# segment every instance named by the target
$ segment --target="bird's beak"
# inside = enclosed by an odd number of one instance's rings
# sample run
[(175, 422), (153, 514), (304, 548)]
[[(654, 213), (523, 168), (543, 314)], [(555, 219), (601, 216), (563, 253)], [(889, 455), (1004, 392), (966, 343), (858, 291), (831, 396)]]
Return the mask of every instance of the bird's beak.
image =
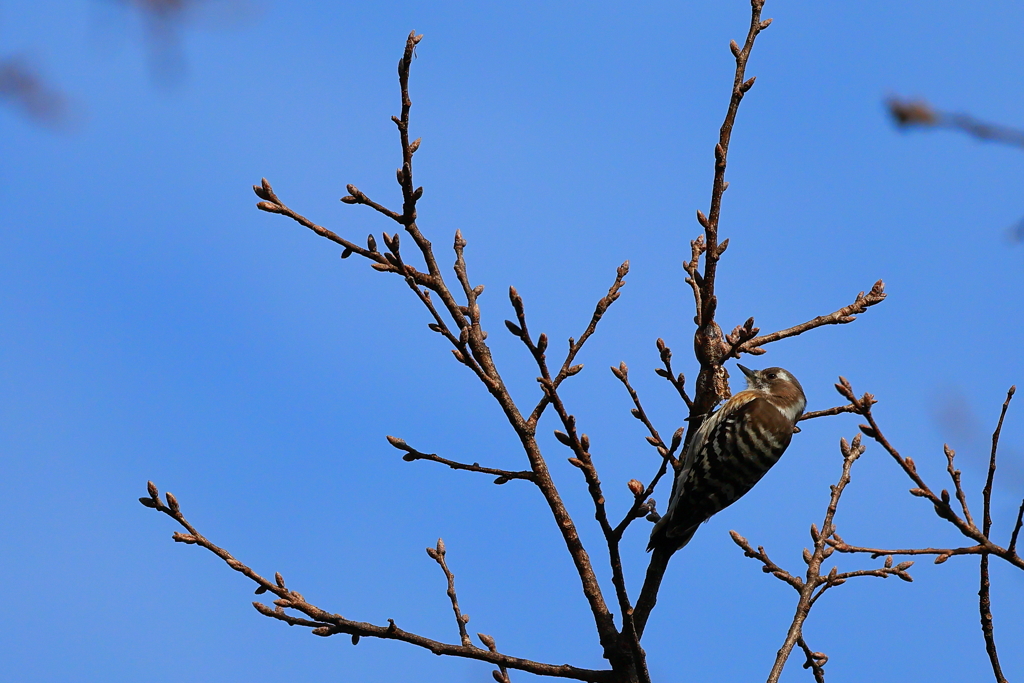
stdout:
[(744, 366), (738, 363), (737, 366), (744, 374), (749, 380), (753, 380), (755, 377), (755, 372)]

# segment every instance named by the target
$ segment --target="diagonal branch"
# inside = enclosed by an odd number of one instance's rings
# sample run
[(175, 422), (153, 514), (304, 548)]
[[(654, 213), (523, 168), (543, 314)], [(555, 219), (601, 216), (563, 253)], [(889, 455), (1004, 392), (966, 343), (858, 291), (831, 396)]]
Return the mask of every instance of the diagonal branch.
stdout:
[(852, 322), (856, 319), (855, 315), (863, 313), (870, 307), (882, 302), (886, 297), (883, 281), (878, 280), (867, 294), (860, 292), (853, 303), (827, 315), (819, 316), (807, 322), (766, 335), (757, 336), (731, 347), (727, 347), (723, 360), (733, 357), (738, 358), (741, 353), (748, 353), (752, 354), (763, 353), (760, 347), (772, 342), (799, 335), (812, 329), (826, 325), (845, 324)]
[[(215, 545), (196, 530), (182, 514), (178, 503), (172, 494), (166, 493), (166, 503), (161, 500), (156, 486), (150, 481), (148, 487), (149, 496), (138, 499), (142, 504), (165, 514), (173, 519), (189, 533), (174, 533), (174, 541), (202, 547), (219, 557), (232, 569), (242, 574), (257, 584), (256, 594), (272, 593), (278, 597), (273, 608), (255, 601), (253, 606), (262, 614), (289, 624), (311, 628), (314, 635), (325, 637), (341, 633), (351, 636), (354, 645), (362, 636), (402, 641), (428, 650), (435, 654), (453, 656), (488, 662), (504, 669), (516, 669), (539, 675), (565, 678), (596, 683), (614, 683), (619, 679), (613, 671), (583, 669), (565, 664), (557, 665), (542, 663), (502, 654), (489, 645), (486, 650), (465, 642), (469, 637), (460, 628), (460, 635), (466, 635), (461, 645), (448, 644), (400, 629), (391, 618), (387, 627), (347, 619), (338, 614), (330, 613), (310, 603), (298, 592), (287, 588), (280, 573), (276, 574), (274, 582), (266, 579), (235, 558), (226, 550)], [(287, 610), (295, 610), (309, 619), (288, 614)]]
[(943, 128), (958, 130), (981, 140), (997, 142), (1015, 146), (1024, 147), (1024, 131), (1006, 126), (984, 122), (969, 115), (936, 111), (927, 102), (920, 100), (901, 100), (897, 98), (890, 98), (887, 102), (891, 114), (898, 125), (905, 127), (913, 126)]
[(802, 667), (806, 669), (811, 669), (816, 683), (825, 683), (824, 666), (828, 662), (828, 657), (824, 653), (812, 651), (805, 641), (802, 635), (798, 639), (797, 643), (805, 653), (806, 660)]
[(480, 466), (478, 463), (467, 464), (454, 461), (432, 454), (423, 453), (408, 445), (404, 440), (397, 437), (387, 436), (388, 441), (393, 447), (406, 453), (402, 458), (409, 463), (418, 460), (426, 460), (446, 465), (452, 469), (476, 472), (497, 476), (494, 483), (499, 485), (515, 479), (535, 481), (535, 474), (531, 471), (512, 471)]
[(674, 374), (671, 363), (672, 354), (671, 350), (660, 337), (657, 341), (657, 347), (664, 367), (655, 369), (656, 374), (668, 380), (676, 390), (688, 408), (693, 408), (693, 402), (685, 390), (685, 378), (683, 373)]
[[(844, 377), (840, 377), (840, 382), (835, 385), (838, 392), (857, 407), (857, 413), (863, 416), (869, 423), (860, 425), (861, 432), (878, 442), (914, 483), (915, 487), (909, 490), (911, 494), (930, 501), (937, 515), (951, 524), (963, 535), (976, 543), (979, 550), (952, 552), (948, 555), (985, 553), (997, 556), (1019, 568), (1024, 570), (1024, 559), (1017, 554), (1015, 549), (1004, 548), (993, 542), (984, 531), (966, 517), (959, 516), (950, 504), (951, 497), (947, 489), (938, 494), (934, 493), (919, 474), (912, 458), (902, 456), (884, 435), (872, 412), (872, 406), (875, 402), (874, 397), (867, 393), (862, 397), (856, 397), (849, 382)], [(874, 552), (874, 549), (856, 549), (843, 543), (835, 547), (842, 552)], [(936, 554), (933, 547), (916, 552), (899, 551), (891, 554)], [(945, 552), (940, 552), (938, 560), (945, 561), (948, 557)], [(959, 481), (954, 469), (951, 473), (955, 484)], [(1015, 389), (1011, 387), (1008, 393), (1007, 404)]]

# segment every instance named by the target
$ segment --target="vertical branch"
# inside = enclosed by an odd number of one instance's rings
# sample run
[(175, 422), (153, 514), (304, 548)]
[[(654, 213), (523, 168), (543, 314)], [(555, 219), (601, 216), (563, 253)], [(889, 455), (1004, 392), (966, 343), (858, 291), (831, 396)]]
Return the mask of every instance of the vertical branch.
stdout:
[(992, 523), (990, 510), (992, 487), (995, 473), (998, 444), (1005, 416), (1010, 402), (1016, 390), (1015, 384), (1008, 391), (995, 429), (992, 436), (992, 444), (987, 478), (983, 493), (983, 533), (985, 537), (989, 537)]
[[(692, 242), (692, 260), (683, 266), (688, 275), (686, 282), (693, 288), (696, 310), (694, 344), (695, 354), (700, 366), (692, 402), (684, 397), (690, 410), (690, 418), (683, 448), (683, 452), (704, 419), (720, 401), (730, 395), (726, 373), (722, 365), (728, 350), (721, 328), (715, 321), (716, 302), (715, 283), (718, 261), (728, 246), (728, 240), (718, 242), (722, 197), (728, 185), (725, 179), (728, 150), (740, 102), (754, 84), (754, 78), (745, 79), (745, 70), (756, 36), (771, 24), (772, 19), (760, 20), (764, 0), (751, 0), (751, 22), (743, 47), (731, 40), (730, 47), (736, 62), (732, 91), (728, 108), (715, 149), (715, 167), (710, 208), (707, 216), (698, 209), (697, 218), (705, 233)], [(634, 611), (634, 620), (637, 632), (641, 637), (650, 614), (656, 604), (658, 591), (673, 552), (655, 549), (652, 554), (643, 586)], [(705, 258), (703, 275), (697, 267), (701, 253)]]
[(470, 617), (462, 613), (459, 604), (454, 582), (454, 575), (447, 566), (446, 559), (446, 546), (440, 537), (435, 548), (426, 548), (427, 554), (438, 563), (446, 577), (447, 583), (447, 594), (451, 602), (460, 636), (460, 640), (463, 647), (473, 647), (472, 642), (466, 627)]
[[(699, 290), (699, 304), (696, 317), (695, 350), (701, 367), (697, 380), (692, 414), (705, 415), (721, 400), (729, 396), (727, 376), (721, 365), (725, 354), (722, 330), (715, 321), (717, 302), (715, 287), (718, 261), (728, 246), (728, 239), (719, 243), (719, 226), (723, 194), (728, 186), (725, 178), (730, 141), (740, 103), (755, 81), (753, 77), (745, 80), (745, 69), (757, 35), (771, 24), (771, 18), (762, 22), (760, 18), (764, 0), (751, 0), (751, 21), (747, 36), (742, 49), (734, 40), (729, 44), (736, 62), (732, 92), (726, 116), (720, 129), (719, 140), (715, 147), (715, 169), (709, 213), (697, 212), (698, 221), (704, 229), (704, 244), (694, 243), (695, 257), (703, 250), (705, 262), (702, 276), (695, 268), (691, 277)], [(699, 426), (699, 422), (691, 422), (691, 426)]]
[[(998, 657), (994, 634), (994, 629), (991, 608), (989, 568), (989, 552), (981, 552), (980, 569), (979, 608), (981, 625), (987, 653), (989, 657), (996, 683), (1006, 683)], [(982, 532), (985, 538), (989, 538), (992, 523), (991, 514), (991, 497), (996, 465), (999, 438), (1009, 404), (1015, 392), (1015, 386), (1011, 386), (1007, 393), (997, 424), (992, 436), (992, 442), (987, 479), (983, 491), (983, 527)], [(1015, 541), (1017, 529), (1015, 528), (1013, 541)]]

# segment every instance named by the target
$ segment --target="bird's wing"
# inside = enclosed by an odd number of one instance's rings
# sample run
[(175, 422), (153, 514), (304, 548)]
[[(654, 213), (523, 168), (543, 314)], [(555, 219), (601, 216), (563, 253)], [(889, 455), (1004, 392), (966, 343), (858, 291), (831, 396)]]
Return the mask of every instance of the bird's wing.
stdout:
[(682, 464), (675, 479), (672, 496), (664, 518), (667, 520), (671, 518), (679, 502), (688, 493), (688, 485), (698, 458), (703, 451), (709, 435), (713, 432), (725, 418), (741, 407), (760, 397), (758, 393), (751, 391), (742, 391), (731, 397), (725, 404), (702, 423), (688, 446), (684, 455)]

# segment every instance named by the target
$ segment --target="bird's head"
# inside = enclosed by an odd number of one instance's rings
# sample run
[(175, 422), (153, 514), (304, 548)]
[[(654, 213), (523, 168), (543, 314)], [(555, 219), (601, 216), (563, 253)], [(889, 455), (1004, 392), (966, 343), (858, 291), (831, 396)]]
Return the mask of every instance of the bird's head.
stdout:
[(806, 405), (806, 399), (801, 384), (790, 372), (778, 367), (773, 367), (760, 370), (752, 370), (741, 365), (737, 364), (747, 379), (748, 389), (760, 393), (788, 417), (794, 421), (801, 415)]

